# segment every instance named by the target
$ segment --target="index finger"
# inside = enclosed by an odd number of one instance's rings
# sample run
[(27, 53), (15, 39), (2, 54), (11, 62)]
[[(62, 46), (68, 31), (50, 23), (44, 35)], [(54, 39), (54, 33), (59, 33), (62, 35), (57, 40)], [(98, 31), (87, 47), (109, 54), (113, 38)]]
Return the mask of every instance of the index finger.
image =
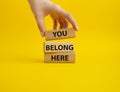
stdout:
[(75, 30), (78, 30), (78, 26), (75, 20), (71, 14), (67, 13), (68, 14), (65, 14), (66, 19), (70, 22)]

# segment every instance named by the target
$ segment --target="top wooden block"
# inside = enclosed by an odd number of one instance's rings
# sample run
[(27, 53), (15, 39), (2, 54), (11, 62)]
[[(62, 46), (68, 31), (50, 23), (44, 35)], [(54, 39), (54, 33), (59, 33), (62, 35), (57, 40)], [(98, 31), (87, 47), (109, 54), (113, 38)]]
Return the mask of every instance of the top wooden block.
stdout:
[(75, 37), (75, 30), (73, 28), (70, 28), (66, 29), (61, 29), (48, 31), (45, 32), (45, 36), (46, 40), (53, 40), (60, 39), (71, 38)]

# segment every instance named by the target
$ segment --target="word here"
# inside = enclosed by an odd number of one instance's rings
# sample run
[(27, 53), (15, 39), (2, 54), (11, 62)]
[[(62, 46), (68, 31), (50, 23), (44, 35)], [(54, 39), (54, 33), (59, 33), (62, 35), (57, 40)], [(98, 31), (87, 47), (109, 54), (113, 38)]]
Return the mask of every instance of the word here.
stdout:
[(75, 61), (75, 53), (73, 52), (71, 53), (45, 53), (44, 58), (44, 62), (47, 63), (74, 63)]

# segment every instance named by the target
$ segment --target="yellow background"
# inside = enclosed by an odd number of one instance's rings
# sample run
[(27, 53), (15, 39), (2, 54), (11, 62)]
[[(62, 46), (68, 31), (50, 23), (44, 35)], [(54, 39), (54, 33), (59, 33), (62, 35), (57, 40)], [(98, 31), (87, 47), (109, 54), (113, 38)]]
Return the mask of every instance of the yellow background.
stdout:
[[(27, 0), (0, 0), (0, 92), (120, 92), (120, 0), (52, 0), (61, 6), (72, 14), (76, 20), (80, 28), (79, 32), (76, 32), (76, 38), (63, 40), (61, 41), (69, 41), (75, 43), (76, 63), (74, 64), (47, 64), (43, 63), (44, 58), (43, 47), (43, 43), (45, 39), (41, 37), (35, 20), (28, 3)], [(52, 21), (49, 16), (45, 19), (47, 30), (52, 29), (52, 24), (51, 26)]]

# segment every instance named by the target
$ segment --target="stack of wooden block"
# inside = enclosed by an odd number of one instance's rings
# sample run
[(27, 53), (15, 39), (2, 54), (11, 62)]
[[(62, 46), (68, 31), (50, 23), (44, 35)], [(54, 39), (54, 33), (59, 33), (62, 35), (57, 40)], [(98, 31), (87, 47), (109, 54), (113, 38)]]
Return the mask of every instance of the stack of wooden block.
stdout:
[[(44, 62), (47, 63), (74, 63), (75, 61), (74, 45), (74, 43), (72, 42), (44, 42)], [(70, 28), (66, 29), (61, 29), (57, 30), (47, 31), (45, 33), (46, 40), (51, 40), (60, 39), (71, 38), (75, 37), (75, 30), (73, 28)]]

